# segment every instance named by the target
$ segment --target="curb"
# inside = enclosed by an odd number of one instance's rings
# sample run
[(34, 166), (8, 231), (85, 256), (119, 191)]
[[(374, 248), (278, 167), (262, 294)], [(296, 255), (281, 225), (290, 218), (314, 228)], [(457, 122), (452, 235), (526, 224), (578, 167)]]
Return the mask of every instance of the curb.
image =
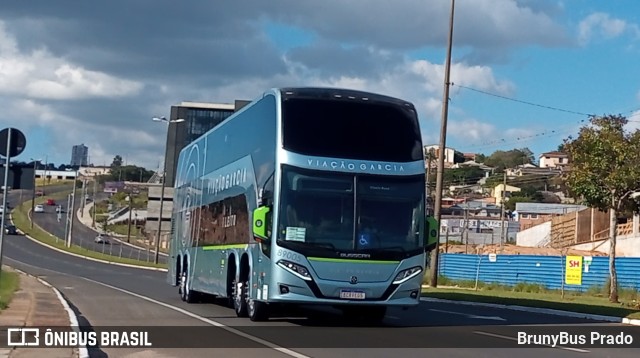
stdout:
[(640, 326), (640, 319), (632, 319), (620, 317), (591, 314), (569, 311), (560, 310), (536, 307), (519, 306), (515, 305), (509, 305), (490, 303), (451, 300), (426, 297), (421, 297), (420, 300), (424, 302), (455, 304), (471, 306), (494, 308), (516, 311), (535, 313), (576, 318), (604, 321), (615, 323), (619, 323), (637, 326)]
[[(58, 289), (46, 281), (37, 276), (32, 275), (21, 270), (14, 268), (13, 269), (20, 273), (34, 278), (44, 285), (50, 288), (54, 292), (67, 313), (70, 321), (70, 325), (76, 332), (80, 332), (78, 320), (76, 315), (69, 305), (67, 301)], [(86, 346), (78, 345), (78, 358), (88, 358), (90, 357)]]
[[(168, 272), (168, 269), (151, 267), (129, 264), (115, 262), (99, 259), (93, 258), (86, 256), (81, 255), (63, 250), (42, 242), (28, 235), (21, 230), (16, 230), (25, 237), (34, 242), (41, 245), (53, 250), (69, 255), (81, 258), (92, 261), (97, 262), (119, 266), (141, 269), (149, 270), (154, 271)], [(13, 222), (11, 213), (9, 219)]]

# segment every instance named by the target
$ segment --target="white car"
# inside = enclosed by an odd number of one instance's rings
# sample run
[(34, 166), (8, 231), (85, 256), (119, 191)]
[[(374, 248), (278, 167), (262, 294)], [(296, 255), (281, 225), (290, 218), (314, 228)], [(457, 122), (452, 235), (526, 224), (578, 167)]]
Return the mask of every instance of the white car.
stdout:
[(110, 244), (110, 242), (108, 239), (108, 235), (104, 233), (99, 233), (94, 240), (95, 243), (108, 244)]
[(45, 212), (44, 207), (43, 205), (36, 205), (34, 209), (34, 212), (37, 213), (43, 213)]

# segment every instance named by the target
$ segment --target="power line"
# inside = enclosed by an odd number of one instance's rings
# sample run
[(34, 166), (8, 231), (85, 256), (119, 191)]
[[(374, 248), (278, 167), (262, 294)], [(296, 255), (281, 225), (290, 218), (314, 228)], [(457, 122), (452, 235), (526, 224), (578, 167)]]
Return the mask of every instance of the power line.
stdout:
[[(457, 85), (458, 87), (477, 92), (487, 95), (507, 100), (520, 103), (538, 107), (556, 111), (574, 114), (592, 117), (596, 115), (587, 113), (563, 109), (546, 105), (536, 104), (536, 103), (520, 100), (492, 93), (469, 87), (461, 85)], [(455, 85), (453, 82), (451, 86)]]

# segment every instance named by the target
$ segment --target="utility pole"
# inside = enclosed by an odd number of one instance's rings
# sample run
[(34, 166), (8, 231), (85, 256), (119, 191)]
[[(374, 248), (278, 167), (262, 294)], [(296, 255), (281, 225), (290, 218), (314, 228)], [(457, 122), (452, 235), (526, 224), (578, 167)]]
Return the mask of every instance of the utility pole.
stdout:
[(505, 237), (505, 207), (506, 201), (505, 203), (506, 197), (506, 183), (507, 175), (505, 170), (503, 177), (503, 185), (501, 198), (502, 196), (501, 203), (501, 227), (500, 248), (502, 249)]
[(69, 224), (69, 214), (71, 211), (71, 194), (68, 194), (67, 201), (67, 210), (65, 214), (65, 230), (64, 239), (66, 240), (69, 236), (69, 230), (68, 232)]
[(7, 136), (7, 141), (5, 158), (4, 173), (4, 177), (2, 205), (1, 221), (0, 236), (0, 268), (2, 265), (2, 252), (6, 221), (7, 217), (7, 203), (8, 191), (9, 174), (11, 163), (11, 156), (12, 128), (9, 126)]
[[(36, 165), (38, 161), (34, 160), (34, 170), (33, 185), (34, 185), (32, 198), (31, 207), (31, 215), (33, 216), (34, 214), (35, 207), (36, 191), (37, 190), (36, 185), (36, 175), (37, 165)], [(32, 217), (30, 221), (30, 228), (33, 228), (33, 217)]]
[(133, 199), (131, 195), (132, 193), (131, 189), (127, 198), (128, 199), (129, 209), (128, 225), (127, 238), (127, 243), (130, 243), (131, 234), (131, 230), (132, 210), (132, 203)]
[(82, 196), (81, 197), (82, 202), (82, 207), (80, 212), (80, 216), (82, 217), (84, 216), (84, 212), (86, 201), (86, 194), (87, 190), (86, 186), (87, 182), (86, 179), (83, 178)]
[(95, 228), (96, 226), (95, 222), (96, 218), (96, 208), (97, 210), (96, 203), (97, 181), (97, 179), (94, 174), (93, 191), (93, 198), (92, 196), (93, 203), (93, 207), (92, 224), (92, 228)]
[[(439, 224), (441, 220), (441, 208), (443, 185), (444, 157), (446, 149), (446, 135), (447, 129), (448, 107), (450, 79), (451, 55), (452, 50), (453, 28), (455, 0), (451, 0), (451, 6), (449, 30), (448, 47), (445, 67), (444, 82), (444, 88), (442, 108), (442, 112), (439, 147), (438, 166), (436, 178), (436, 189), (434, 205), (434, 216)], [(438, 236), (435, 247), (431, 252), (430, 283), (430, 287), (437, 287), (439, 246), (440, 237), (439, 236), (440, 230), (438, 229)]]
[(465, 207), (464, 210), (464, 232), (465, 250), (465, 254), (469, 253), (468, 252), (468, 221), (468, 207)]
[(69, 233), (67, 241), (67, 247), (71, 247), (72, 245), (73, 221), (74, 222), (75, 203), (76, 193), (77, 181), (78, 171), (76, 171), (76, 177), (74, 178), (73, 185), (73, 189), (71, 201), (71, 206), (68, 210), (70, 219), (69, 224)]
[(426, 192), (427, 200), (429, 203), (431, 197), (430, 194), (430, 181), (432, 157), (433, 157), (433, 152), (430, 148), (427, 154), (427, 169)]

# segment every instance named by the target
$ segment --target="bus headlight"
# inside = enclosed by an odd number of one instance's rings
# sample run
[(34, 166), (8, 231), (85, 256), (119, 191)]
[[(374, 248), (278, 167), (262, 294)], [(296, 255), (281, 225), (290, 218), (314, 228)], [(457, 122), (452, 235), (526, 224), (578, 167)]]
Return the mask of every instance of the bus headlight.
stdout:
[(277, 265), (283, 268), (288, 271), (304, 280), (312, 280), (310, 273), (307, 268), (301, 265), (289, 261), (283, 260), (277, 261)]
[(415, 267), (407, 269), (406, 269), (398, 273), (393, 282), (393, 284), (399, 284), (403, 283), (412, 278), (416, 276), (422, 272), (422, 268), (420, 267)]

